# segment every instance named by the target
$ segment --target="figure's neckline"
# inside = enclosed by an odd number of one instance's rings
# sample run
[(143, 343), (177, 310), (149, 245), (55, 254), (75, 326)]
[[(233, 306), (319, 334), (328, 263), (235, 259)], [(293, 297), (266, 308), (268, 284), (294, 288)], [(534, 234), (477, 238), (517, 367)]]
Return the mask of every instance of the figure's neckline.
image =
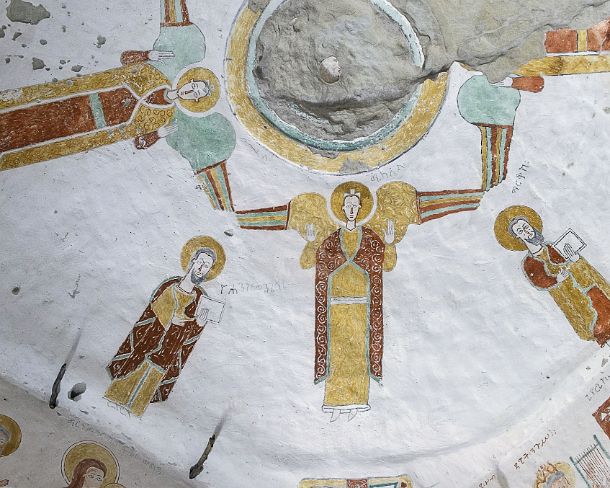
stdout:
[[(352, 261), (358, 253), (361, 245), (362, 237), (362, 227), (357, 225), (353, 232), (344, 227), (342, 227), (339, 235), (340, 239), (340, 245), (344, 255), (349, 259), (347, 260)], [(357, 233), (357, 242), (353, 253), (348, 252), (345, 245), (344, 238), (344, 232), (348, 232), (351, 234), (356, 231)]]
[(191, 296), (195, 296), (196, 294), (195, 290), (196, 286), (196, 285), (194, 286), (192, 291), (190, 292), (189, 292), (185, 290), (180, 286), (180, 281), (177, 285), (177, 290), (181, 293), (185, 295)]

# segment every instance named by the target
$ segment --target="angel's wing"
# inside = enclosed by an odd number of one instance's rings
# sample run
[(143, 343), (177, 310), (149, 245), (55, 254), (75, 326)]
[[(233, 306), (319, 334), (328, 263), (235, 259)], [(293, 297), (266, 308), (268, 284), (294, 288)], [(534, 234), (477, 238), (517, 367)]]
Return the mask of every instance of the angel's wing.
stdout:
[(316, 252), (318, 248), (327, 237), (333, 232), (337, 230), (338, 226), (333, 222), (328, 214), (326, 200), (322, 195), (315, 193), (304, 193), (291, 200), (289, 213), (288, 228), (298, 231), (301, 236), (308, 242), (301, 256), (301, 265), (304, 270), (313, 267), (316, 262)]
[[(387, 272), (393, 269), (396, 263), (396, 254), (395, 245), (400, 242), (405, 235), (410, 224), (419, 223), (419, 216), (417, 208), (417, 194), (416, 189), (407, 183), (399, 182), (391, 182), (380, 187), (377, 191), (377, 208), (375, 214), (369, 222), (367, 226), (373, 229), (380, 237), (385, 238), (392, 226), (394, 230), (394, 240), (389, 244), (386, 243), (386, 253), (384, 261), (384, 268)], [(388, 225), (389, 220), (391, 222), (389, 228)]]

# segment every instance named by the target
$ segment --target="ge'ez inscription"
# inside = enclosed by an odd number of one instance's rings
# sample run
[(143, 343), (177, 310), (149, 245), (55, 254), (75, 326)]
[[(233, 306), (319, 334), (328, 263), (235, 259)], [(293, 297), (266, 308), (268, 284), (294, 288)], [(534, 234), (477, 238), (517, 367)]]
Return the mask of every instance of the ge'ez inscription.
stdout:
[(240, 282), (232, 284), (221, 284), (221, 294), (232, 294), (245, 293), (262, 292), (271, 294), (283, 291), (287, 288), (287, 284), (285, 282), (278, 281), (270, 283), (254, 283)]
[(517, 193), (520, 189), (520, 187), (524, 184), (527, 177), (527, 173), (530, 167), (529, 163), (526, 162), (520, 166), (516, 175), (515, 183), (512, 189), (512, 193)]
[(492, 481), (496, 479), (496, 475), (494, 473), (493, 475), (484, 481), (479, 483), (478, 486), (478, 488), (484, 488), (488, 486)]
[(558, 433), (554, 430), (547, 432), (547, 433), (541, 441), (534, 444), (528, 451), (524, 452), (522, 456), (518, 458), (518, 460), (514, 463), (514, 467), (516, 470), (520, 469), (522, 465), (524, 465), (528, 458), (532, 455), (532, 456), (544, 448), (544, 447), (552, 436), (556, 435)]
[(589, 392), (585, 394), (586, 400), (591, 401), (595, 395), (605, 389), (608, 383), (610, 383), (610, 376), (603, 376), (590, 388)]
[(406, 166), (400, 162), (396, 167), (393, 167), (387, 170), (381, 170), (371, 175), (371, 182), (380, 182), (390, 180), (398, 177), (400, 173), (404, 170)]

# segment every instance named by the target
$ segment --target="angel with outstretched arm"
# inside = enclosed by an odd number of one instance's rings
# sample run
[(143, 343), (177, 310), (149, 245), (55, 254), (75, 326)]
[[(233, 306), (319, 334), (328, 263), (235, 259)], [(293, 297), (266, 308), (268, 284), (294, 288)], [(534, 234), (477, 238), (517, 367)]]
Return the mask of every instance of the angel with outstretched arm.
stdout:
[(436, 192), (417, 192), (411, 185), (401, 182), (391, 182), (378, 188), (375, 200), (370, 190), (361, 183), (351, 181), (339, 185), (331, 195), (329, 205), (332, 215), (328, 213), (326, 199), (318, 193), (301, 194), (283, 206), (236, 212), (241, 228), (261, 230), (296, 230), (306, 242), (300, 261), (303, 269), (315, 268), (315, 354), (314, 383), (325, 382), (324, 412), (332, 414), (331, 421), (336, 420), (342, 412), (348, 414), (350, 420), (359, 412), (369, 410), (369, 395), (370, 377), (381, 384), (384, 334), (383, 317), (383, 272), (390, 272), (397, 263), (396, 245), (403, 239), (410, 224), (419, 224), (461, 211), (477, 209), (484, 191), (479, 189)]

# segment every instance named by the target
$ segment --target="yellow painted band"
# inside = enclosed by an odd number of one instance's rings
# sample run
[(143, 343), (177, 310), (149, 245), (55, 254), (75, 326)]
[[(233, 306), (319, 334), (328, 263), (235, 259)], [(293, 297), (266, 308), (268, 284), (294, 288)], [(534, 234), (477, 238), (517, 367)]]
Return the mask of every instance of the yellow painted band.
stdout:
[(587, 30), (577, 30), (577, 51), (580, 52), (586, 52), (587, 50)]
[(597, 73), (610, 72), (610, 55), (581, 55), (577, 56), (551, 56), (532, 60), (519, 68), (516, 74), (523, 76), (554, 76)]
[(229, 42), (226, 65), (227, 79), (227, 90), (230, 102), (238, 119), (254, 137), (277, 155), (300, 166), (327, 173), (339, 173), (345, 163), (359, 163), (373, 169), (392, 161), (411, 148), (426, 134), (440, 111), (447, 89), (448, 73), (442, 73), (434, 80), (426, 80), (423, 84), (420, 96), (413, 109), (411, 116), (393, 133), (382, 141), (370, 147), (349, 151), (343, 151), (333, 158), (312, 152), (307, 146), (292, 139), (276, 128), (258, 112), (249, 97), (245, 75), (247, 63), (248, 47), (252, 31), (262, 12), (255, 12), (245, 6), (238, 16), (233, 27)]

